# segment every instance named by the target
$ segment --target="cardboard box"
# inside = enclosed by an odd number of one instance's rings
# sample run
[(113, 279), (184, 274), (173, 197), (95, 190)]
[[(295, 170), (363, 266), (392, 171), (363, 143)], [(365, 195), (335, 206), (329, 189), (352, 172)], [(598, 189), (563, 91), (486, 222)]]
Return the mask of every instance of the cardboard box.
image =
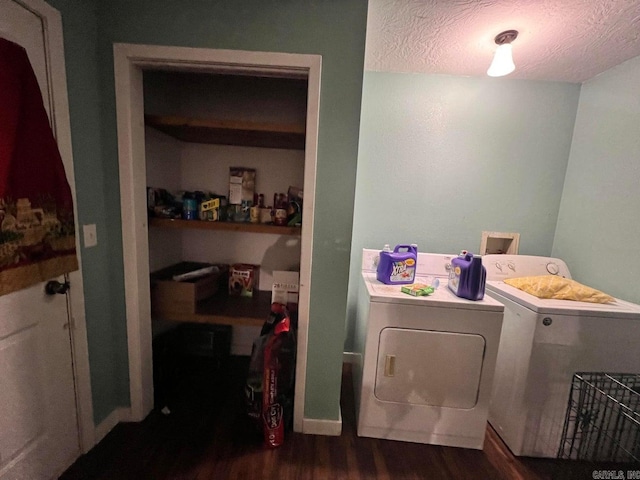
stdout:
[(153, 314), (167, 317), (173, 314), (195, 313), (197, 302), (212, 296), (219, 290), (220, 278), (225, 272), (226, 266), (218, 265), (218, 271), (195, 279), (180, 281), (173, 280), (173, 276), (212, 266), (212, 264), (195, 262), (182, 262), (150, 274), (151, 293), (151, 309)]
[(298, 308), (299, 284), (299, 272), (293, 271), (274, 271), (273, 273), (272, 294), (271, 303), (277, 302), (286, 305), (290, 312), (296, 312)]
[(234, 296), (241, 296), (252, 297), (254, 290), (258, 290), (258, 285), (259, 265), (247, 264), (232, 264), (229, 270), (229, 295)]
[(199, 213), (200, 220), (209, 221), (219, 221), (220, 198), (215, 198), (203, 202), (200, 204)]
[(255, 184), (256, 170), (254, 169), (242, 167), (230, 167), (229, 200), (229, 204), (236, 205), (251, 206), (253, 202), (255, 190)]
[(424, 296), (431, 295), (436, 290), (430, 285), (419, 283), (415, 283), (413, 284), (405, 285), (401, 287), (401, 292), (406, 293), (413, 296)]

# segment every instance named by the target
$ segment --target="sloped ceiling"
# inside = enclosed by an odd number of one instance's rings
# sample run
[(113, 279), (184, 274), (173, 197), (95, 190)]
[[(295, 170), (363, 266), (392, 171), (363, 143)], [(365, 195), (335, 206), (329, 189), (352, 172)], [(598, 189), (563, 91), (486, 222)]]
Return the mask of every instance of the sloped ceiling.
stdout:
[(519, 31), (519, 36), (513, 43), (513, 53), (516, 69), (508, 78), (528, 79), (580, 83), (608, 69), (640, 54), (640, 0), (369, 0), (365, 70), (445, 74), (469, 76), (485, 76), (496, 46), (494, 39), (497, 34), (505, 30), (514, 29)]

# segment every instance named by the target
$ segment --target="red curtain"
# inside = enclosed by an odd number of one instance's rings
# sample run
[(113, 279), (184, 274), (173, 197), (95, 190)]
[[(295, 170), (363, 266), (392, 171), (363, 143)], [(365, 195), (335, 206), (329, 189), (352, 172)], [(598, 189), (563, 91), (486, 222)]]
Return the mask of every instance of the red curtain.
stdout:
[(67, 181), (62, 160), (53, 134), (34, 72), (24, 48), (0, 37), (0, 295), (15, 291), (74, 270), (78, 268), (75, 245), (75, 231), (71, 190)]

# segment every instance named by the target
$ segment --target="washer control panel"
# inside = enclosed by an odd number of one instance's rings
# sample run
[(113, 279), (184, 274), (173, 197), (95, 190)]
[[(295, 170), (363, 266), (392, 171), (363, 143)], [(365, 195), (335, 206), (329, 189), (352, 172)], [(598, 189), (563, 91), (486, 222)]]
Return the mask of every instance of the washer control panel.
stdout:
[(552, 275), (558, 275), (559, 271), (559, 267), (557, 263), (553, 262), (549, 262), (546, 266), (547, 270), (548, 273)]
[[(451, 260), (457, 256), (454, 254), (436, 254), (432, 253), (418, 252), (417, 266), (416, 275), (425, 276), (432, 276), (448, 278), (448, 272), (451, 266)], [(366, 271), (375, 272), (379, 261), (380, 250), (370, 249), (364, 248), (362, 258), (362, 271)]]
[(568, 278), (572, 278), (571, 277), (568, 267), (564, 261), (557, 258), (536, 256), (518, 255), (501, 255), (493, 254), (482, 256), (483, 264), (487, 271), (487, 280), (503, 280), (506, 278), (513, 278), (529, 276), (548, 275), (556, 275)]

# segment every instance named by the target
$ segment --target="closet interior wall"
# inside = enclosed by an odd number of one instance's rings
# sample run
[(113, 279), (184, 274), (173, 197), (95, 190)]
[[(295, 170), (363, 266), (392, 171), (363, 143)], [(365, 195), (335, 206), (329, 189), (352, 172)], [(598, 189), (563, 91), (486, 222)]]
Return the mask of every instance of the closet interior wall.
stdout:
[[(144, 71), (144, 115), (168, 116), (227, 122), (250, 122), (258, 124), (301, 125), (304, 130), (306, 114), (307, 79), (159, 71)], [(265, 194), (265, 204), (271, 205), (274, 193), (286, 192), (290, 186), (303, 188), (304, 172), (304, 148), (268, 148), (241, 145), (234, 139), (233, 145), (181, 141), (147, 125), (145, 132), (147, 187), (166, 189), (177, 196), (183, 190), (192, 191), (198, 190), (228, 196), (230, 167), (256, 168), (256, 193)], [(221, 263), (247, 263), (260, 265), (258, 290), (271, 291), (273, 270), (300, 270), (300, 235), (189, 229), (166, 229), (149, 226), (149, 268), (152, 272), (182, 261)], [(250, 355), (252, 340), (259, 334), (260, 326), (233, 326), (231, 353), (235, 355)], [(153, 318), (153, 336), (178, 325), (174, 322)], [(269, 312), (264, 311), (265, 320)]]

